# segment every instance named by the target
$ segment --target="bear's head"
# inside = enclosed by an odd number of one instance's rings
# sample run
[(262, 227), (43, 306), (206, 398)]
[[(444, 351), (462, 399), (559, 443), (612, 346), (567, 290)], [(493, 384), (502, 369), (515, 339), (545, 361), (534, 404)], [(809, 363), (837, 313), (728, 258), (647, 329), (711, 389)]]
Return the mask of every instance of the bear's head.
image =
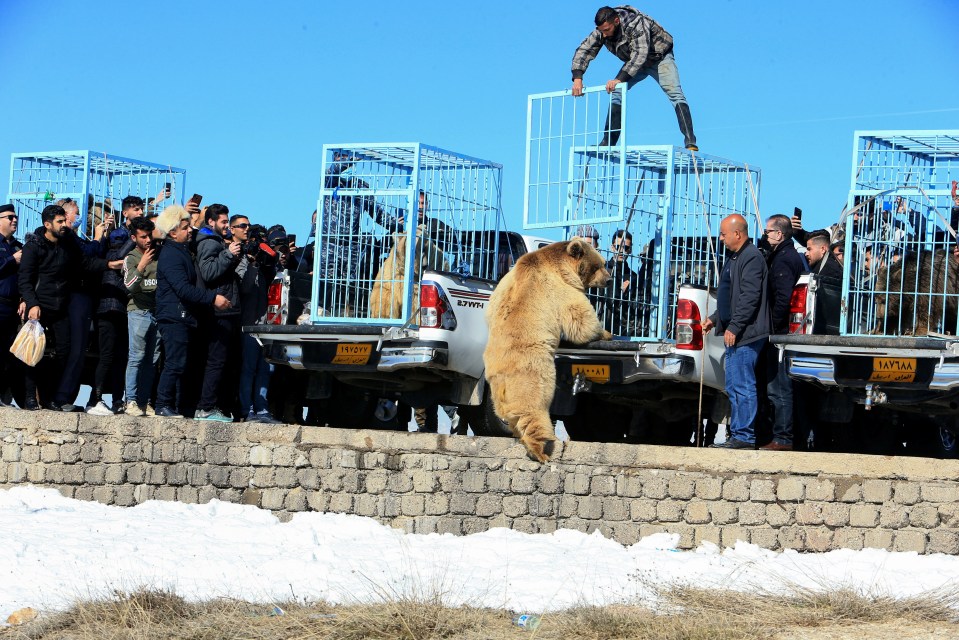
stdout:
[(604, 259), (596, 249), (582, 239), (578, 237), (568, 241), (565, 251), (568, 256), (576, 261), (576, 271), (582, 283), (585, 288), (606, 286), (611, 278), (611, 274), (606, 268)]

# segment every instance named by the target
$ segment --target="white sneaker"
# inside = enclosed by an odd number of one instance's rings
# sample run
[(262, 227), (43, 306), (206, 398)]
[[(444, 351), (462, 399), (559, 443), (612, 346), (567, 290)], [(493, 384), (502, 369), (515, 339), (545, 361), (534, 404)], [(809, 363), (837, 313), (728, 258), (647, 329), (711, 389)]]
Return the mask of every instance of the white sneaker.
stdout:
[(157, 417), (154, 407), (151, 405), (149, 403), (143, 411), (144, 417), (152, 418)]
[(141, 417), (145, 414), (143, 411), (135, 401), (131, 401), (126, 404), (125, 409), (125, 414), (129, 416), (137, 417)]
[(87, 408), (86, 413), (97, 416), (107, 416), (114, 415), (114, 413), (101, 399), (95, 406)]

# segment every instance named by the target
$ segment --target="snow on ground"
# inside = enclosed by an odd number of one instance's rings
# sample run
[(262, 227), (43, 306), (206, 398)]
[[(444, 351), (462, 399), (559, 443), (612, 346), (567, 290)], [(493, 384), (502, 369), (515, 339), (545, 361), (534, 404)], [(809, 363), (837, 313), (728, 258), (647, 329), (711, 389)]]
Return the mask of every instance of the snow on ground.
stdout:
[(192, 600), (230, 597), (266, 603), (293, 599), (351, 603), (419, 595), (425, 597), (441, 594), (448, 605), (466, 604), (538, 612), (581, 604), (603, 604), (649, 597), (649, 583), (686, 583), (705, 587), (770, 589), (791, 584), (813, 587), (850, 586), (863, 592), (907, 596), (958, 584), (959, 557), (868, 550), (805, 554), (767, 551), (745, 542), (722, 552), (709, 543), (692, 552), (675, 549), (678, 536), (658, 534), (626, 547), (597, 534), (562, 530), (552, 534), (529, 535), (501, 528), (468, 536), (406, 534), (364, 517), (305, 512), (282, 524), (270, 513), (253, 507), (215, 501), (202, 505), (152, 501), (129, 509), (64, 498), (55, 490), (21, 487), (0, 491), (0, 620), (25, 605), (48, 610), (68, 607), (75, 599), (146, 587), (170, 589)]

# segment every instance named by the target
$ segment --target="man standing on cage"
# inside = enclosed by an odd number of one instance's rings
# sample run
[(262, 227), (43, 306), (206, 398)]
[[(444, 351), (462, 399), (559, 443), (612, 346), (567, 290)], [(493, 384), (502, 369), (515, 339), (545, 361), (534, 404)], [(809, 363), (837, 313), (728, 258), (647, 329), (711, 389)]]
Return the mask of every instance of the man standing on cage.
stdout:
[(605, 132), (600, 146), (616, 145), (621, 132), (622, 108), (622, 92), (614, 91), (619, 83), (627, 83), (627, 90), (647, 77), (652, 77), (661, 87), (675, 108), (680, 130), (684, 136), (684, 146), (691, 151), (698, 151), (690, 111), (680, 84), (680, 79), (673, 53), (673, 38), (665, 29), (652, 19), (631, 6), (610, 7), (605, 5), (597, 11), (594, 20), (596, 27), (577, 48), (572, 61), (572, 96), (583, 96), (583, 76), (588, 66), (603, 45), (624, 63), (616, 77), (606, 82), (606, 91), (612, 94), (610, 111), (607, 116)]

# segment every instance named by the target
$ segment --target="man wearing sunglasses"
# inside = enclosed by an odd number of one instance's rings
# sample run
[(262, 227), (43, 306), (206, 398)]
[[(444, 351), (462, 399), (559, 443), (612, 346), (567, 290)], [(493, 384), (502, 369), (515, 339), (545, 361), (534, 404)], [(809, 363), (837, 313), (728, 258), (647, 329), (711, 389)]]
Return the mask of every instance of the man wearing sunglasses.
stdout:
[(631, 335), (637, 323), (637, 304), (641, 288), (639, 276), (629, 267), (629, 259), (633, 251), (633, 234), (623, 229), (615, 231), (610, 248), (613, 255), (607, 265), (612, 277), (607, 286), (605, 304), (604, 327), (615, 335)]
[(9, 406), (12, 388), (22, 377), (23, 373), (17, 371), (17, 360), (8, 352), (18, 331), (20, 318), (24, 315), (25, 306), (20, 297), (18, 283), (19, 266), (22, 254), (22, 245), (14, 236), (18, 227), (18, 217), (12, 204), (0, 205), (0, 398), (0, 406)]
[[(771, 319), (771, 334), (788, 334), (790, 304), (793, 290), (801, 274), (808, 272), (808, 266), (803, 256), (796, 250), (793, 240), (793, 227), (789, 217), (780, 214), (770, 217), (766, 222), (764, 235), (771, 249), (767, 257), (769, 285), (768, 296)], [(765, 370), (760, 369), (760, 380), (768, 374), (767, 393), (772, 405), (773, 441), (759, 448), (767, 450), (791, 450), (793, 442), (793, 398), (792, 381), (787, 374), (785, 360), (780, 360), (776, 348), (767, 348), (765, 360), (766, 366)]]

